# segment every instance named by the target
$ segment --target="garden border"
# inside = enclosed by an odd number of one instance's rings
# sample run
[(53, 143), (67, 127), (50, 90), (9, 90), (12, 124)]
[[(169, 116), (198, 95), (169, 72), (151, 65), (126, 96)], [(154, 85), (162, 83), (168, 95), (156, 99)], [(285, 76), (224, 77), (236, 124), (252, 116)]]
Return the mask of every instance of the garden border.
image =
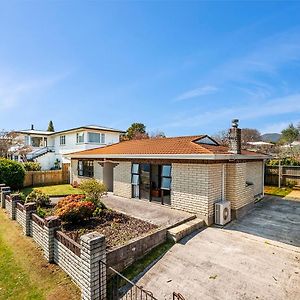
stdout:
[(105, 236), (97, 232), (88, 233), (80, 237), (80, 244), (72, 240), (61, 231), (61, 223), (58, 217), (53, 216), (42, 219), (36, 213), (36, 207), (35, 203), (20, 204), (21, 199), (19, 194), (11, 194), (6, 187), (1, 186), (1, 207), (5, 207), (6, 211), (11, 219), (17, 221), (21, 226), (25, 235), (31, 236), (42, 249), (48, 262), (57, 264), (68, 274), (81, 289), (83, 300), (106, 300), (106, 278), (111, 275), (107, 273), (107, 268), (100, 268), (100, 261), (107, 264), (108, 268), (113, 267), (121, 271), (139, 259), (154, 248), (167, 240), (167, 228), (159, 228), (145, 236), (128, 241), (125, 245), (118, 246), (107, 251), (106, 246)]

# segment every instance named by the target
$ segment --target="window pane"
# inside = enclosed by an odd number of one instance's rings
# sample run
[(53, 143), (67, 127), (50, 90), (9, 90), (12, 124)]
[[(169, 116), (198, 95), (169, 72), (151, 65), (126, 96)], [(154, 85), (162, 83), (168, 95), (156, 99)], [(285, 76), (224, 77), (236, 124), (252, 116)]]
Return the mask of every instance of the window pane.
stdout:
[(132, 173), (138, 174), (139, 172), (139, 164), (134, 164), (136, 163), (132, 164)]
[(163, 165), (162, 168), (162, 176), (169, 177), (171, 177), (171, 165)]
[(100, 143), (100, 135), (99, 133), (95, 133), (89, 132), (88, 135), (88, 142), (95, 143)]
[(101, 143), (104, 144), (105, 142), (105, 134), (101, 134)]
[(60, 136), (60, 145), (65, 145), (65, 136)]
[(134, 185), (138, 185), (139, 183), (139, 175), (137, 174), (132, 174), (132, 178), (131, 183)]
[(84, 133), (77, 133), (76, 137), (77, 143), (83, 143), (84, 141)]
[(163, 177), (162, 178), (161, 189), (170, 190), (171, 188), (171, 178)]

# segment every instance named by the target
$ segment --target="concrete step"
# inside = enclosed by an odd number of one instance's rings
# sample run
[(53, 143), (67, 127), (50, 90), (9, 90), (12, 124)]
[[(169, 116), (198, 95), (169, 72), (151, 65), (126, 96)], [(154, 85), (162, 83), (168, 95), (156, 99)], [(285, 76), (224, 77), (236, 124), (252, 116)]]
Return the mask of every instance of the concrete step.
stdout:
[(293, 188), (293, 190), (300, 190), (300, 185), (295, 185)]
[(204, 222), (203, 220), (199, 218), (195, 218), (185, 223), (175, 227), (168, 230), (167, 233), (168, 238), (174, 241), (175, 242), (177, 242), (186, 236), (190, 234), (204, 226)]

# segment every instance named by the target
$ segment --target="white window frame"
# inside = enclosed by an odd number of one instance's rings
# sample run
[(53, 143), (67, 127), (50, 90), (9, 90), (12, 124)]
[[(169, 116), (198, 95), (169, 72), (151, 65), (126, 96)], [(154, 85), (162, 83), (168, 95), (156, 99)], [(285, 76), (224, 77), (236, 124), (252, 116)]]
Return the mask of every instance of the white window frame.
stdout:
[(66, 145), (66, 136), (65, 135), (61, 135), (60, 138), (60, 146), (62, 146)]
[[(83, 144), (84, 142), (84, 132), (78, 132), (80, 133), (76, 133), (76, 143), (79, 144)], [(81, 139), (82, 137), (82, 141)]]

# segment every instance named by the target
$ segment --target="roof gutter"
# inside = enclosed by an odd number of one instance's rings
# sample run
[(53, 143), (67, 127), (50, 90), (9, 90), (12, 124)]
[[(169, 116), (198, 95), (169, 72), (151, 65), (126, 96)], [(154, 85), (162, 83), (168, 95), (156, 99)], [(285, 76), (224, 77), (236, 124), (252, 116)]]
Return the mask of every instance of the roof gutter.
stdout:
[(265, 155), (253, 155), (231, 154), (172, 154), (132, 154), (105, 154), (101, 155), (97, 154), (83, 154), (79, 155), (79, 154), (68, 155), (69, 158), (74, 159), (86, 158), (95, 159), (104, 159), (108, 158), (115, 159), (176, 159), (180, 160), (184, 159), (189, 160), (240, 160), (245, 159), (249, 160), (254, 159), (252, 160), (259, 159), (266, 159), (269, 157)]

